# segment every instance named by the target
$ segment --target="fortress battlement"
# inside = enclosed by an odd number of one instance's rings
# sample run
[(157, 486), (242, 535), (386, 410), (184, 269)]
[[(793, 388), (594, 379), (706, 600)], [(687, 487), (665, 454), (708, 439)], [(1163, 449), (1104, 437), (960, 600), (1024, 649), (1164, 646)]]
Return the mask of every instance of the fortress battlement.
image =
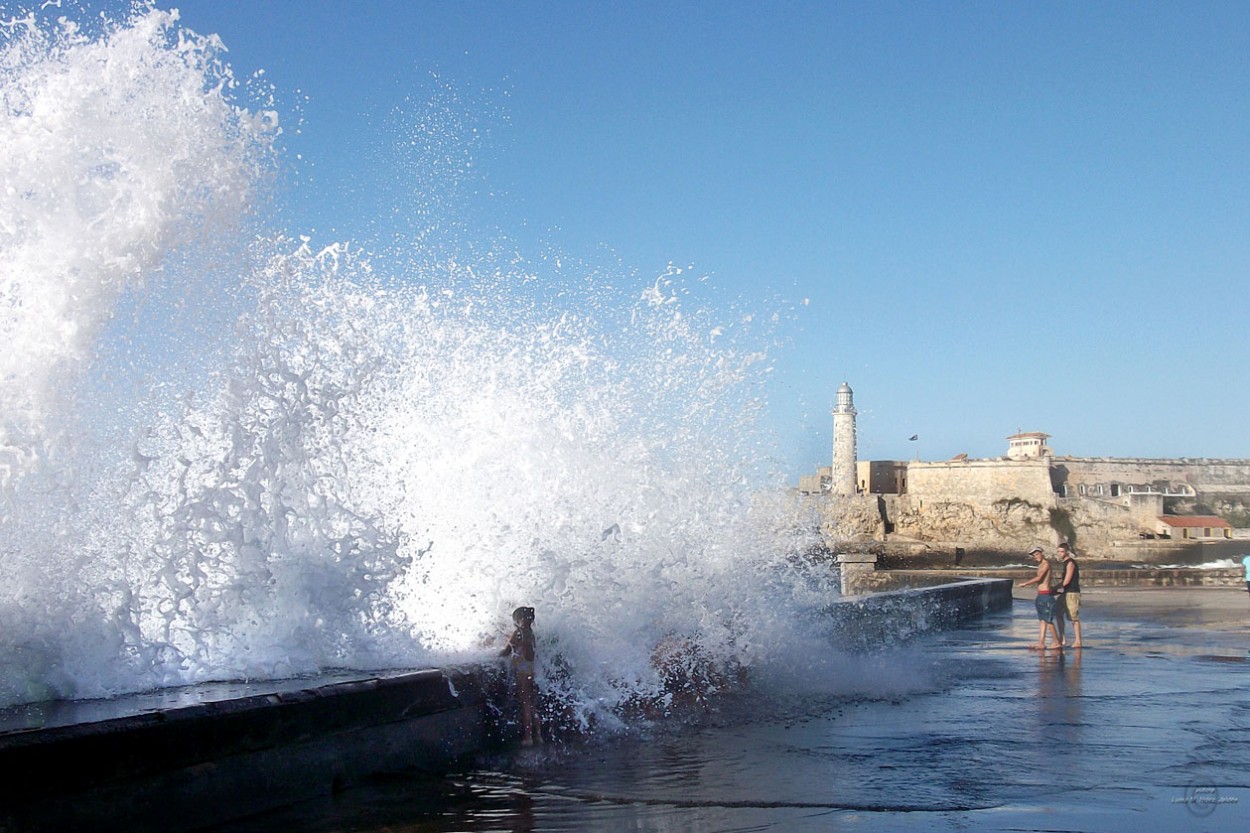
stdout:
[(1067, 462), (1127, 464), (1144, 466), (1157, 465), (1202, 466), (1233, 466), (1250, 468), (1250, 459), (1238, 458), (1133, 458), (1099, 457), (1055, 456), (1050, 458), (1057, 463)]
[[(1109, 546), (1115, 541), (1181, 537), (1193, 540), (1250, 538), (1250, 459), (1214, 458), (1084, 457), (1054, 454), (1046, 432), (1022, 432), (1009, 436), (1006, 456), (973, 459), (965, 455), (938, 461), (860, 461), (855, 459), (856, 415), (848, 384), (841, 384), (834, 414), (833, 467), (800, 479), (800, 493), (830, 495), (829, 519), (830, 538), (849, 533), (852, 537), (901, 535), (916, 541), (964, 542), (973, 545), (1012, 547), (1049, 540)], [(863, 506), (851, 511), (851, 502), (872, 497), (880, 519), (869, 524)], [(847, 482), (846, 472), (854, 471), (853, 484)], [(1203, 523), (1182, 523), (1186, 517)]]

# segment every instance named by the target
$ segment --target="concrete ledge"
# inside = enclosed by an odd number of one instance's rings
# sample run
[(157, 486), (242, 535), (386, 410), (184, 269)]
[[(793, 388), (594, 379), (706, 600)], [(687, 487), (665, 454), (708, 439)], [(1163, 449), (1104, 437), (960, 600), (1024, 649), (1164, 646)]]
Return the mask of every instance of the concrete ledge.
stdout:
[(989, 613), (1011, 609), (1013, 580), (1009, 579), (966, 579), (932, 587), (896, 590), (842, 599), (826, 608), (826, 612), (838, 626), (842, 645), (858, 651), (892, 645), (922, 632), (955, 627)]
[[(42, 703), (0, 712), (0, 833), (89, 830), (164, 833), (219, 824), (342, 789), (375, 774), (400, 771), (438, 771), (504, 740), (503, 703), (508, 701), (505, 675), (501, 665), (337, 678), (322, 682), (285, 681), (263, 684), (219, 684), (129, 696), (115, 700)], [(897, 591), (841, 600), (827, 608), (852, 644), (867, 648), (890, 643), (923, 630), (951, 626), (1011, 605), (1011, 580), (966, 580), (926, 589)]]
[(463, 671), (429, 670), (367, 678), (131, 714), (87, 722), (24, 729), (0, 735), (0, 831), (100, 829), (136, 831), (168, 831), (223, 822), (337, 790), (378, 772), (406, 770), (437, 770), (485, 747), (492, 740), (496, 715), (490, 689), (503, 683), (497, 669), (480, 668)]
[[(1234, 587), (1244, 589), (1244, 576), (1240, 569), (1162, 568), (1145, 566), (1139, 567), (1098, 567), (1083, 563), (1081, 567), (1081, 587)], [(968, 570), (958, 570), (959, 575), (989, 578), (996, 577), (1009, 577), (1015, 580), (1024, 580), (1035, 575), (1035, 568), (1016, 568)], [(944, 570), (910, 570), (906, 571), (890, 571), (888, 575), (915, 575), (929, 577), (949, 576), (954, 571)]]

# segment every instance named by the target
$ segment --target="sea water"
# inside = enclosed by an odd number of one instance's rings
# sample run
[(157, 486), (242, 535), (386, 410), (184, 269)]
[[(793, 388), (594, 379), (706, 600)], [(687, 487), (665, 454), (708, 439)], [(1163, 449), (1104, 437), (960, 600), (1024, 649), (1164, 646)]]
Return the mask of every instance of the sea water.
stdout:
[(274, 195), (296, 187), (273, 89), (235, 77), (217, 37), (187, 30), (173, 12), (142, 6), (117, 18), (43, 10), (18, 13), (0, 25), (0, 341), (0, 621), (0, 704), (102, 696), (211, 680), (271, 679), (345, 668), (413, 667), (482, 658), (498, 649), (513, 606), (536, 607), (541, 684), (586, 726), (612, 726), (622, 704), (665, 695), (653, 653), (663, 643), (731, 675), (783, 664), (785, 675), (826, 662), (830, 636), (814, 611), (830, 598), (828, 575), (803, 559), (816, 526), (783, 497), (782, 478), (769, 474), (771, 441), (758, 425), (775, 336), (772, 312), (692, 303), (678, 270), (642, 279), (551, 272), (521, 254), (498, 257), (498, 240), (432, 248), (427, 231), (439, 221), (420, 211), (407, 221), (411, 233), (379, 255), (350, 240), (320, 241), (280, 223)]

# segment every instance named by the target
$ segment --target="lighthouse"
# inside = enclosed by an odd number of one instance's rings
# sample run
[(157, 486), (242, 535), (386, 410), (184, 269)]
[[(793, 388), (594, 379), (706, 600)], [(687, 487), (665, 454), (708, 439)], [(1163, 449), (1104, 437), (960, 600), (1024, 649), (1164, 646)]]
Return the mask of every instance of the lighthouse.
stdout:
[(856, 410), (853, 403), (853, 391), (847, 383), (843, 382), (836, 392), (836, 404), (833, 410), (833, 452), (831, 484), (831, 494), (846, 496), (855, 495), (857, 491), (856, 452)]

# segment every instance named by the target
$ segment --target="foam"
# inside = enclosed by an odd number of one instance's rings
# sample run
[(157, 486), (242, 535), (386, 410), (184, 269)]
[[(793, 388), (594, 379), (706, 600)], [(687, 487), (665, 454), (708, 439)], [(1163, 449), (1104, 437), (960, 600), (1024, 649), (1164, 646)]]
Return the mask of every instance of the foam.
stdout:
[[(0, 560), (11, 579), (0, 591), (0, 704), (50, 697), (91, 697), (206, 680), (284, 677), (335, 668), (407, 667), (489, 657), (514, 605), (537, 607), (542, 686), (563, 696), (584, 722), (610, 722), (615, 705), (660, 693), (652, 653), (663, 640), (682, 640), (722, 667), (751, 668), (819, 635), (813, 615), (831, 590), (799, 555), (813, 541), (775, 481), (759, 477), (772, 446), (756, 424), (771, 335), (754, 312), (719, 317), (690, 303), (676, 269), (628, 290), (593, 278), (543, 294), (541, 272), (516, 259), (507, 270), (415, 251), (368, 256), (347, 242), (319, 246), (256, 219), (257, 199), (277, 172), (278, 116), (240, 105), (219, 41), (181, 29), (173, 13), (143, 8), (94, 35), (33, 17), (8, 28), (0, 64), (5, 106), (0, 126), (9, 190), (1, 196), (0, 261), (0, 332), (13, 346), (0, 370), (3, 519)], [(159, 316), (187, 301), (208, 321), (233, 323), (208, 335)], [(158, 377), (134, 384), (136, 362)], [(205, 251), (235, 253), (210, 264)]]

